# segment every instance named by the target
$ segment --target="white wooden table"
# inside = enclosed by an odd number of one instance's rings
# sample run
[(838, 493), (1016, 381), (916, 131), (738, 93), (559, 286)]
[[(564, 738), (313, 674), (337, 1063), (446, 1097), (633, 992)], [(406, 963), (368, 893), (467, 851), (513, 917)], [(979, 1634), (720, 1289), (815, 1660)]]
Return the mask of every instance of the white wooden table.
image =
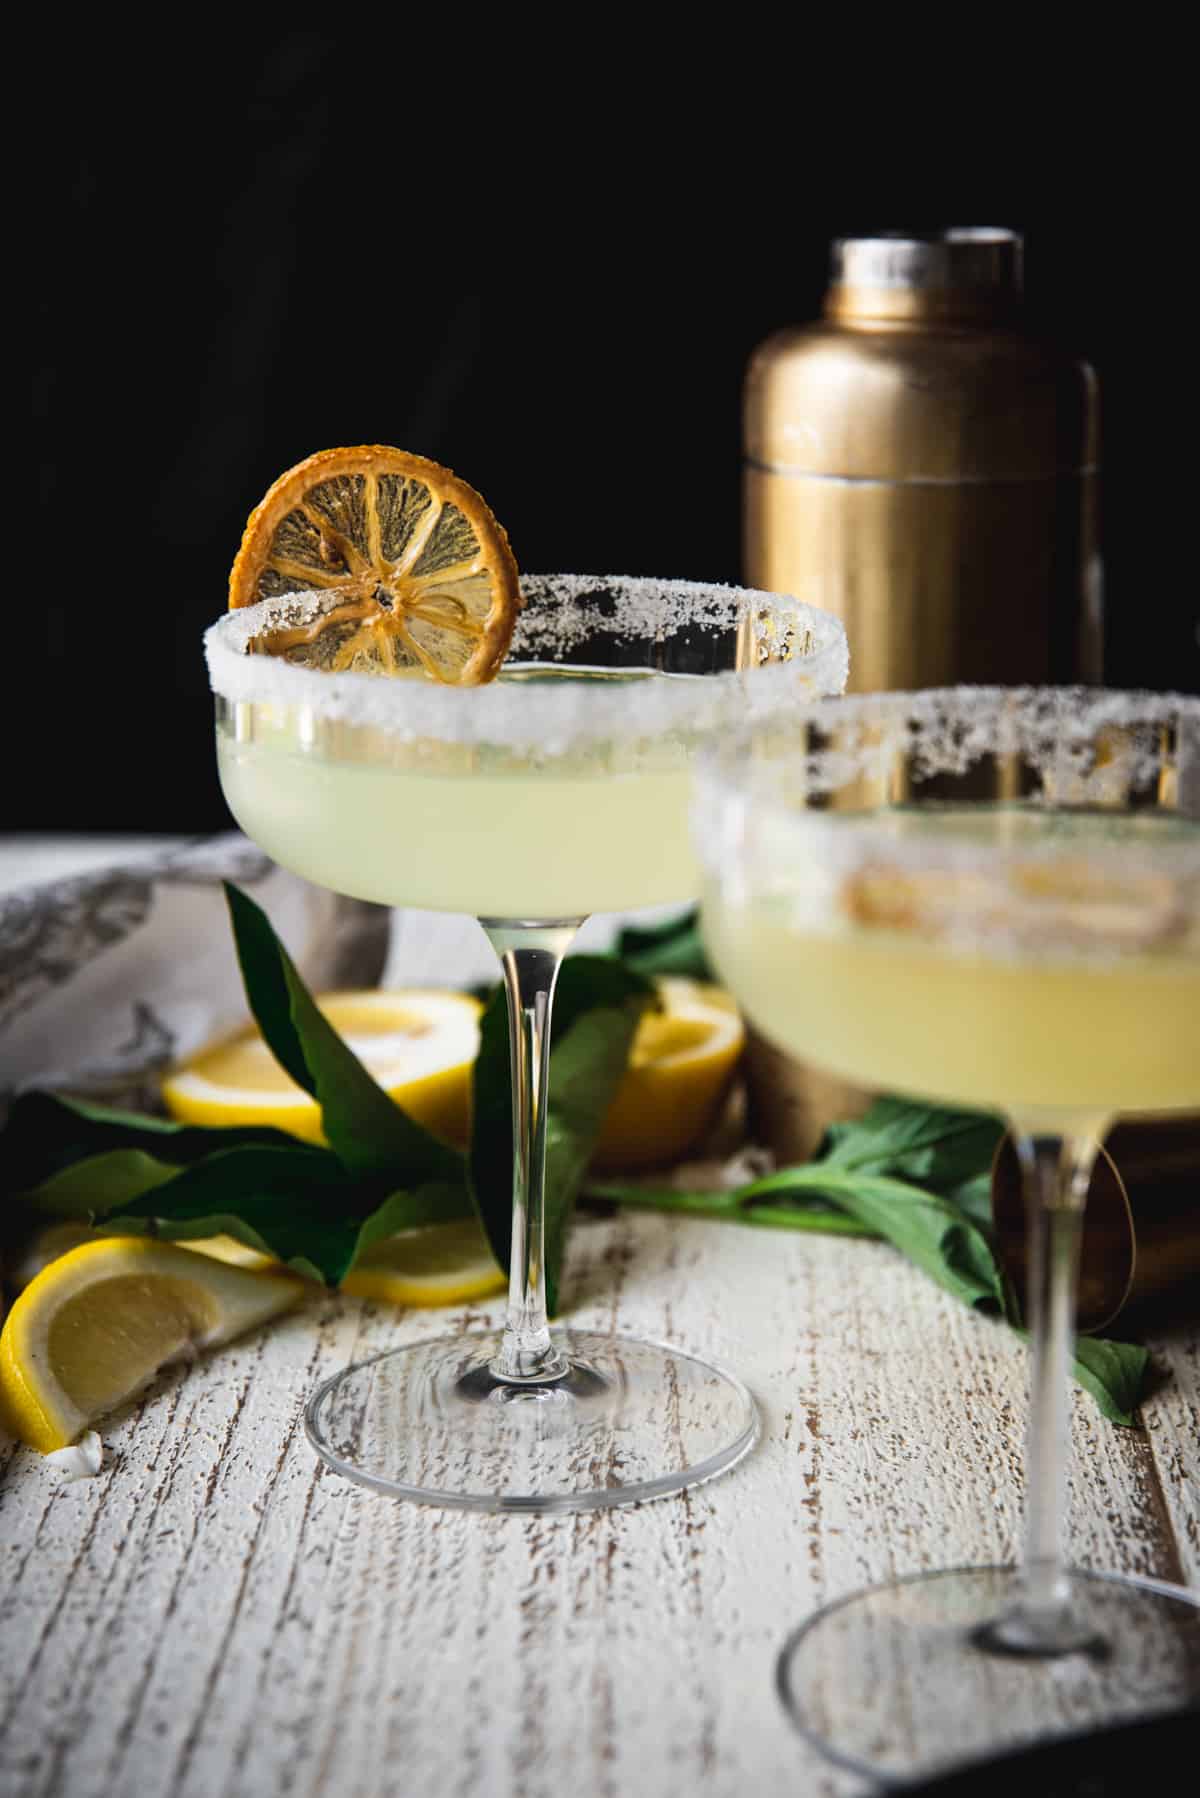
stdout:
[[(74, 1798), (378, 1798), (393, 1794), (599, 1798), (854, 1793), (866, 1783), (833, 1770), (793, 1732), (774, 1693), (774, 1662), (785, 1634), (814, 1607), (860, 1584), (929, 1566), (1013, 1559), (1019, 1545), (1024, 1354), (1011, 1332), (960, 1307), (885, 1245), (644, 1215), (581, 1220), (573, 1238), (566, 1306), (572, 1321), (669, 1339), (738, 1370), (760, 1401), (765, 1438), (748, 1460), (709, 1486), (628, 1510), (561, 1518), (476, 1516), (404, 1505), (363, 1491), (320, 1468), (299, 1427), (304, 1400), (320, 1378), (372, 1350), (500, 1317), (499, 1300), (466, 1314), (412, 1313), (330, 1298), (163, 1379), (128, 1414), (105, 1425), (106, 1467), (100, 1478), (62, 1485), (30, 1450), (0, 1447), (0, 1791)], [(1077, 1564), (1200, 1584), (1200, 1341), (1193, 1334), (1152, 1344), (1169, 1378), (1134, 1431), (1119, 1431), (1076, 1395), (1070, 1547)], [(408, 920), (388, 973), (399, 984), (412, 954), (433, 979), (430, 935)]]

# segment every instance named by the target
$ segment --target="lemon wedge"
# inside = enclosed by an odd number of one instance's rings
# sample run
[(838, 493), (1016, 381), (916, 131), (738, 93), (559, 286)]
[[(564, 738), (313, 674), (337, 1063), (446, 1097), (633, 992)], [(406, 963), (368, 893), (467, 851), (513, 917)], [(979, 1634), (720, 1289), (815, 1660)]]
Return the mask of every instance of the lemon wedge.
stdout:
[(46, 1264), (15, 1301), (0, 1334), (0, 1407), (11, 1433), (45, 1454), (68, 1446), (92, 1423), (135, 1395), (166, 1364), (227, 1341), (292, 1307), (304, 1292), (303, 1282), (290, 1274), (255, 1272), (227, 1265), (170, 1244), (144, 1238), (110, 1237), (84, 1243)]
[(342, 1282), (341, 1290), (355, 1296), (415, 1307), (431, 1307), (469, 1302), (503, 1290), (508, 1282), (493, 1258), (479, 1222), (472, 1216), (444, 1224), (428, 1225), (400, 1232), (369, 1248)]
[[(479, 1042), (480, 1003), (463, 993), (417, 989), (402, 991), (362, 991), (324, 994), (315, 1000), (320, 1010), (389, 1095), (417, 1122), (444, 1140), (463, 1147), (469, 1136), (471, 1073)], [(324, 1143), (319, 1106), (277, 1063), (255, 1026), (205, 1051), (163, 1079), (162, 1097), (171, 1115), (181, 1122), (213, 1126), (262, 1124), (275, 1126), (309, 1142)]]
[(656, 981), (661, 1009), (644, 1013), (635, 1036), (626, 1071), (605, 1118), (592, 1163), (597, 1172), (641, 1171), (673, 1165), (696, 1148), (715, 1117), (732, 1080), (745, 1043), (745, 1031), (734, 1000), (720, 987), (679, 976), (668, 976)]

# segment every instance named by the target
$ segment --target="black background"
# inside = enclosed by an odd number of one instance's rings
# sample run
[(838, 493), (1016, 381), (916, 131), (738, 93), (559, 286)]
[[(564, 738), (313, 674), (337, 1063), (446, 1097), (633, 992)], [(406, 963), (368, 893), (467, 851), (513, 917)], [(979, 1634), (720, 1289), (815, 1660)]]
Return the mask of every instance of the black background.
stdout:
[(508, 529), (520, 566), (738, 579), (740, 386), (747, 355), (767, 331), (818, 312), (830, 239), (841, 232), (921, 223), (1004, 224), (1024, 231), (1030, 314), (1092, 361), (1101, 376), (1105, 438), (1106, 679), (1112, 684), (1195, 689), (1199, 678), (1189, 521), (1167, 476), (1164, 421), (1178, 397), (1161, 292), (1146, 280), (1141, 233), (1097, 171), (1084, 180), (1070, 139), (982, 156), (882, 154), (868, 173), (828, 130), (838, 96), (827, 95), (817, 158), (777, 113), (773, 129), (748, 107), (735, 120), (707, 87), (678, 128), (621, 149), (641, 96), (560, 104), (553, 118), (512, 125), (475, 70), (463, 110), (435, 104), (439, 83), (370, 72), (337, 32), (278, 31), (189, 47), (165, 80), (142, 80), (108, 38), (79, 44), (61, 66), (52, 137), (38, 160), (41, 228), (35, 244), (34, 435), (38, 517), (30, 588), (8, 656), (6, 721), (24, 777), (8, 783), (8, 829), (206, 831), (229, 823), (215, 777), (201, 631), (225, 606), (227, 574), (246, 515), (276, 475), (302, 455), (334, 443), (389, 441), (447, 462), (479, 489)]

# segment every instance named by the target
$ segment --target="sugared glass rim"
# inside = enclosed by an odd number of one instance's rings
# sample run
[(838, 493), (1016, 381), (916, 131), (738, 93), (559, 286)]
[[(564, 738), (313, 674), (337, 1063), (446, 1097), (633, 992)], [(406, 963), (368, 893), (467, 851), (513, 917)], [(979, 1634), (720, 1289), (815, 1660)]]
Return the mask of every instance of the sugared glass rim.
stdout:
[[(327, 722), (380, 730), (401, 739), (540, 748), (554, 755), (586, 742), (653, 738), (671, 732), (707, 735), (777, 718), (818, 695), (842, 692), (848, 671), (848, 649), (844, 628), (835, 616), (793, 597), (736, 586), (646, 577), (545, 574), (520, 577), (525, 603), (509, 654), (509, 661), (554, 660), (556, 651), (579, 651), (592, 631), (643, 639), (697, 627), (728, 632), (748, 620), (776, 638), (781, 630), (808, 642), (786, 661), (682, 679), (556, 687), (497, 682), (465, 689), (414, 680), (297, 667), (276, 656), (247, 653), (248, 640), (275, 620), (280, 602), (271, 600), (229, 612), (205, 631), (204, 644), (213, 692), (229, 703), (301, 709)], [(595, 607), (599, 594), (607, 599), (603, 615)]]
[[(707, 744), (697, 759), (692, 814), (695, 842), (705, 865), (718, 872), (737, 854), (749, 819), (755, 821), (760, 852), (802, 839), (823, 857), (854, 865), (886, 845), (889, 863), (968, 868), (1008, 861), (1079, 856), (1079, 839), (1037, 844), (919, 839), (905, 844), (891, 835), (896, 803), (866, 800), (860, 809), (828, 808), (828, 799), (862, 781), (868, 793), (887, 791), (888, 775), (903, 766), (920, 779), (963, 775), (985, 759), (1015, 755), (1042, 784), (1021, 801), (1034, 809), (1121, 809), (1125, 794), (1144, 793), (1169, 774), (1175, 815), (1198, 823), (1196, 834), (1157, 842), (1145, 852), (1190, 875), (1200, 872), (1200, 697), (1101, 687), (960, 687), (828, 697), (804, 702), (784, 718), (755, 723)], [(1104, 846), (1087, 847), (1087, 860), (1106, 858)], [(1164, 730), (1172, 733), (1169, 753), (1164, 753)]]

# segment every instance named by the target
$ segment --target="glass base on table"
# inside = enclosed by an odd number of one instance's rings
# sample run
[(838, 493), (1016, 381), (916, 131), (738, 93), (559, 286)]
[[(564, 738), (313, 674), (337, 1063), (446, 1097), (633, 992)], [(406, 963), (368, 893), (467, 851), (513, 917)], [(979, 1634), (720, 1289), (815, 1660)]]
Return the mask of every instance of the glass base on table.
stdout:
[(758, 1417), (751, 1395), (733, 1375), (669, 1345), (588, 1331), (553, 1330), (553, 1343), (570, 1361), (566, 1374), (549, 1382), (503, 1383), (489, 1371), (503, 1344), (501, 1331), (422, 1341), (354, 1365), (318, 1387), (306, 1409), (306, 1431), (317, 1452), (332, 1469), (378, 1492), (439, 1506), (497, 1512), (570, 1512), (632, 1504), (699, 1484), (730, 1468), (750, 1450), (758, 1434)]
[(996, 1620), (1017, 1612), (1023, 1592), (1022, 1576), (1014, 1568), (978, 1567), (934, 1572), (859, 1591), (815, 1614), (788, 1639), (778, 1661), (777, 1682), (782, 1701), (800, 1732), (834, 1762), (877, 1779), (905, 1783), (1028, 1747), (1144, 1719), (1177, 1715), (1200, 1705), (1200, 1598), (1183, 1588), (1134, 1577), (1076, 1571), (1069, 1575), (1066, 1602), (1079, 1649), (1047, 1654), (1027, 1645), (996, 1649)]

